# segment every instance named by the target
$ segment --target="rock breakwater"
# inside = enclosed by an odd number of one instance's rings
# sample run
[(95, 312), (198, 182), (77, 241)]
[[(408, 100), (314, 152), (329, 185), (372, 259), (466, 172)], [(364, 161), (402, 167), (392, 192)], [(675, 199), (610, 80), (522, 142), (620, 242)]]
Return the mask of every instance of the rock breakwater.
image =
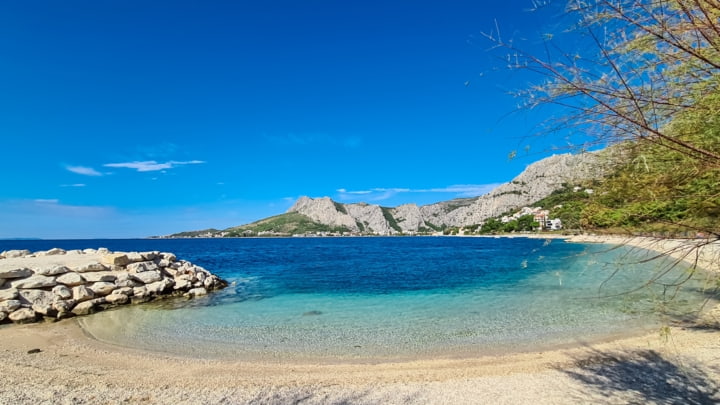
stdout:
[(172, 253), (152, 251), (148, 252), (112, 252), (104, 248), (67, 251), (57, 248), (44, 251), (13, 250), (0, 253), (0, 323), (28, 323), (45, 319), (54, 320), (88, 314), (111, 307), (128, 304), (145, 302), (162, 297), (173, 296), (196, 297), (227, 286), (226, 282), (203, 268), (178, 258)]

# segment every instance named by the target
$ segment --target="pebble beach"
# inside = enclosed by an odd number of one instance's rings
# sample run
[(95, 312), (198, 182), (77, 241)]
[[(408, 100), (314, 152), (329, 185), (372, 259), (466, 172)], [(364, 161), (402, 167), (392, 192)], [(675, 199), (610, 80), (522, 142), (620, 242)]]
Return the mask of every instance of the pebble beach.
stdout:
[[(551, 404), (600, 403), (717, 403), (720, 399), (720, 365), (719, 310), (708, 308), (702, 322), (695, 324), (673, 324), (647, 335), (590, 343), (578, 341), (573, 345), (546, 351), (481, 355), (470, 353), (450, 358), (418, 359), (399, 362), (369, 361), (287, 361), (283, 362), (243, 361), (236, 359), (202, 359), (157, 353), (100, 342), (86, 335), (75, 318), (24, 325), (4, 325), (0, 327), (2, 361), (0, 365), (0, 403), (66, 404), (125, 403), (156, 404), (280, 404), (293, 403), (316, 404), (439, 404), (524, 403)], [(601, 237), (586, 238), (581, 242), (629, 243), (662, 251), (670, 247), (679, 252), (677, 246), (636, 239), (632, 242)], [(716, 244), (703, 249), (704, 267), (712, 267), (717, 250)]]

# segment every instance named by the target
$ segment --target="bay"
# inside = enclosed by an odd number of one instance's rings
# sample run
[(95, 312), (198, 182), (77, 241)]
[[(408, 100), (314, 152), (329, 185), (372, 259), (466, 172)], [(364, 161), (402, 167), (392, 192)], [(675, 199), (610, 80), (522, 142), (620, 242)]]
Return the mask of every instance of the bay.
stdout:
[(691, 316), (705, 298), (701, 276), (677, 290), (666, 286), (686, 277), (685, 267), (679, 265), (651, 286), (643, 287), (652, 277), (670, 268), (670, 261), (641, 262), (652, 253), (636, 249), (569, 243), (563, 241), (521, 238), (395, 237), (370, 237), (362, 238), (303, 238), (83, 240), (59, 241), (0, 241), (0, 250), (23, 248), (35, 251), (58, 247), (65, 249), (105, 247), (114, 251), (168, 251), (204, 267), (232, 283), (229, 288), (198, 300), (172, 300), (122, 308), (79, 319), (82, 326), (93, 337), (114, 344), (188, 356), (286, 360), (292, 358), (397, 359), (424, 356), (462, 356), (502, 351), (532, 350), (646, 332), (657, 328), (669, 319)]

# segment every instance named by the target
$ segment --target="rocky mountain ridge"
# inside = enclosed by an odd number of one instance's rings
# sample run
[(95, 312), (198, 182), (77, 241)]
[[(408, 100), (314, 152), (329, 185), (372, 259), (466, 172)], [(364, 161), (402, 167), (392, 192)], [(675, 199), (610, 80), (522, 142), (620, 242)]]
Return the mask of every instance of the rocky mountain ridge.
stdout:
[(554, 155), (528, 165), (526, 169), (511, 181), (497, 187), (487, 194), (477, 197), (455, 199), (422, 206), (406, 204), (395, 207), (386, 207), (374, 204), (362, 203), (343, 204), (328, 197), (316, 198), (300, 197), (286, 213), (247, 224), (221, 230), (210, 230), (186, 232), (165, 236), (170, 238), (261, 236), (362, 234), (367, 235), (387, 235), (429, 233), (452, 227), (464, 227), (481, 224), (488, 219), (532, 204), (546, 197), (566, 184), (576, 184), (604, 177), (604, 172), (599, 151), (579, 154), (564, 154)]
[(489, 193), (478, 197), (451, 200), (423, 206), (407, 204), (396, 207), (386, 207), (364, 203), (344, 204), (336, 202), (327, 197), (317, 198), (302, 197), (286, 212), (303, 214), (318, 223), (337, 228), (345, 228), (348, 232), (387, 235), (421, 232), (440, 229), (444, 227), (459, 227), (480, 224), (487, 219), (538, 201), (561, 187), (563, 183), (577, 183), (601, 177), (603, 173), (600, 167), (597, 153), (589, 153), (579, 154), (564, 154), (551, 156), (529, 165), (523, 172), (511, 181), (496, 188)]

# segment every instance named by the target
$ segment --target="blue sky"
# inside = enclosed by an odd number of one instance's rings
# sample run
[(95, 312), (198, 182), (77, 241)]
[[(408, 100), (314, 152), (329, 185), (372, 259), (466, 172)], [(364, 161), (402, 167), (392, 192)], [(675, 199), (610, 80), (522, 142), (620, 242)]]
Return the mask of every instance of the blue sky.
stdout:
[[(0, 200), (0, 238), (25, 237), (57, 238), (142, 237), (210, 227), (224, 228), (285, 212), (298, 196), (328, 196), (343, 203), (363, 201), (389, 206), (405, 203), (425, 204), (453, 198), (479, 195), (517, 175), (528, 164), (548, 154), (559, 138), (528, 139), (542, 118), (534, 112), (513, 113), (519, 101), (507, 92), (527, 86), (531, 77), (506, 69), (502, 58), (481, 35), (500, 27), (502, 35), (518, 39), (526, 49), (541, 48), (540, 38), (558, 18), (563, 5), (549, 4), (532, 11), (539, 4), (530, 0), (484, 1), (146, 1), (123, 0), (53, 1), (7, 0), (0, 3), (0, 137), (2, 144)], [(508, 160), (508, 152), (531, 145), (530, 155)]]

